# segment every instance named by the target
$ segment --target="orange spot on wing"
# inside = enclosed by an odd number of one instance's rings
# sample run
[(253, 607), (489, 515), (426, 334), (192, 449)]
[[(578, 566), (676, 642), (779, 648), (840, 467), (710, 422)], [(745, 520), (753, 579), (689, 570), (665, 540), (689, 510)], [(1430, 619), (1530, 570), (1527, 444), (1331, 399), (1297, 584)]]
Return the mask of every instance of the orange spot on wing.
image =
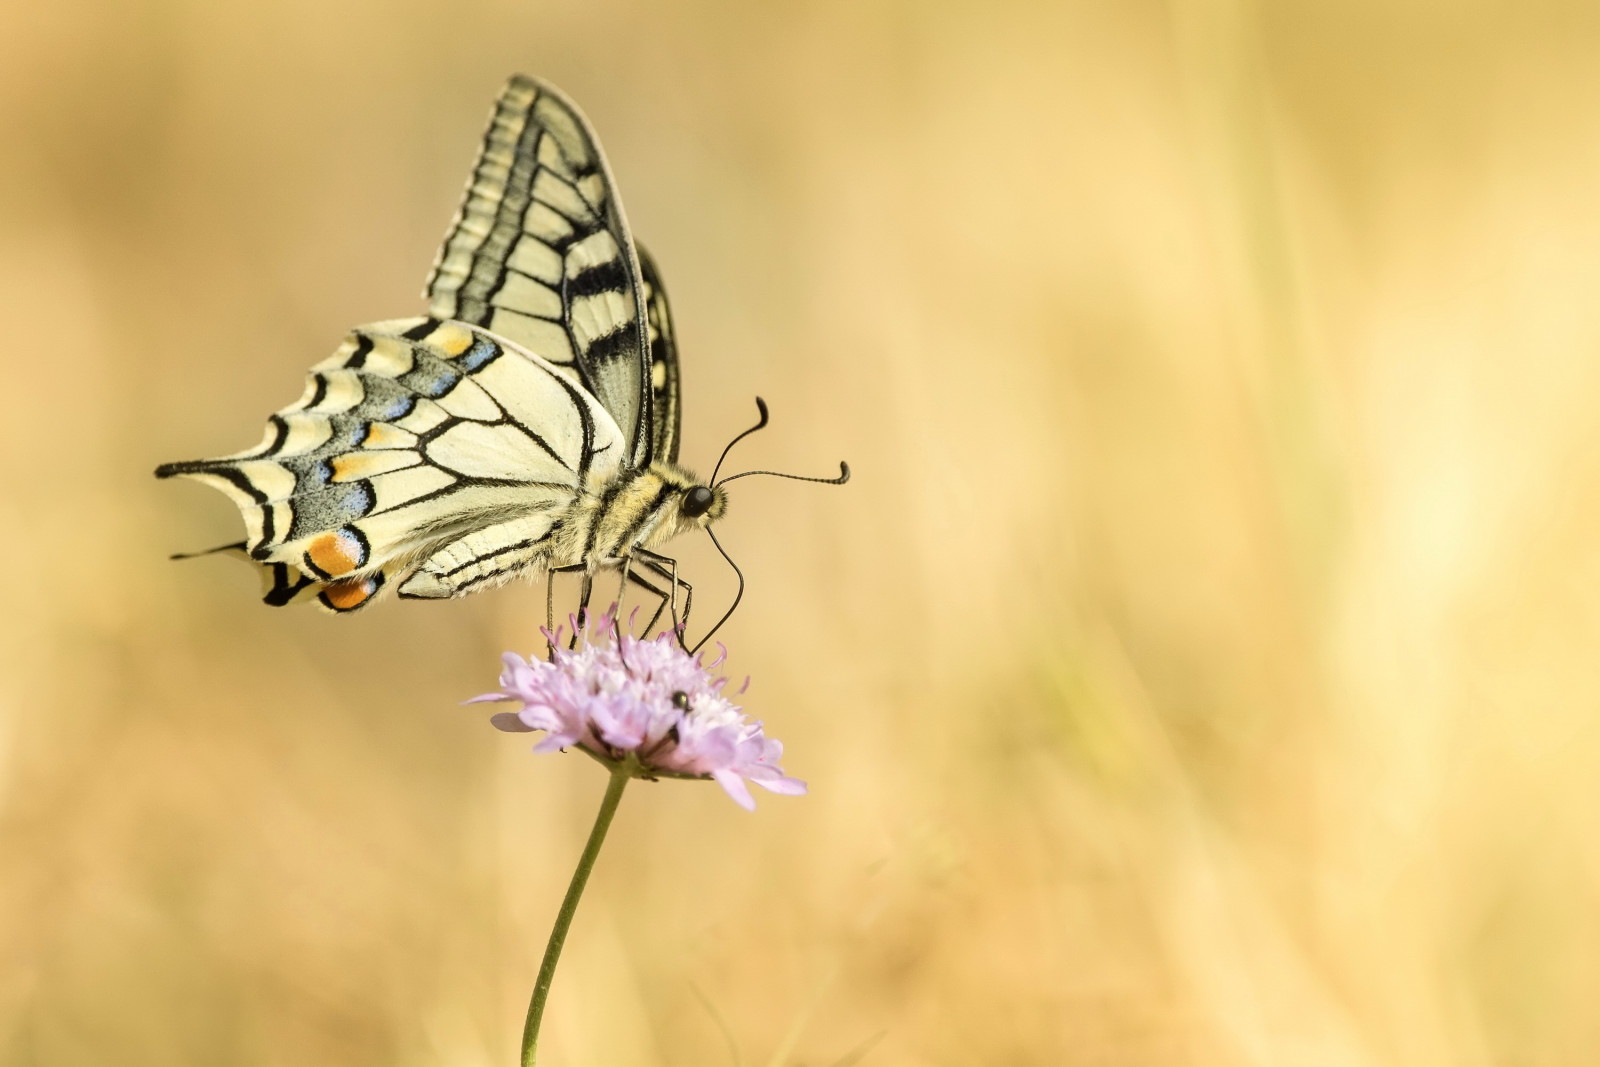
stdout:
[(334, 458), (331, 462), (332, 480), (336, 482), (355, 480), (382, 472), (385, 459), (364, 453), (348, 453)]
[(360, 446), (366, 448), (379, 449), (404, 447), (414, 442), (414, 437), (407, 432), (385, 423), (372, 423)]
[(458, 326), (444, 324), (427, 338), (427, 344), (440, 348), (451, 357), (459, 356), (470, 347), (474, 339), (470, 332)]
[(322, 574), (335, 577), (349, 573), (364, 564), (366, 553), (360, 540), (348, 530), (337, 530), (320, 535), (311, 541), (306, 550), (307, 561)]
[(326, 605), (336, 610), (343, 611), (353, 610), (361, 606), (375, 594), (381, 584), (372, 578), (341, 580), (329, 583), (321, 594), (321, 598)]

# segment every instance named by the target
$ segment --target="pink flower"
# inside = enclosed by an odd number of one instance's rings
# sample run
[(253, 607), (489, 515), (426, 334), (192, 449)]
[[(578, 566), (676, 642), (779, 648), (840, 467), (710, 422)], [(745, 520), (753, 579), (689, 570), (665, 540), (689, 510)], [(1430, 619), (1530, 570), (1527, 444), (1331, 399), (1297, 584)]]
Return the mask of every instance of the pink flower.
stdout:
[(782, 795), (804, 795), (806, 783), (784, 776), (779, 764), (782, 744), (764, 735), (761, 723), (747, 719), (725, 694), (728, 678), (712, 674), (726, 658), (726, 649), (710, 664), (684, 651), (669, 631), (649, 641), (616, 632), (614, 617), (608, 613), (582, 632), (583, 642), (575, 651), (562, 648), (561, 630), (547, 636), (555, 647), (550, 661), (505, 653), (499, 690), (469, 700), (520, 703), (520, 711), (496, 713), (490, 721), (500, 730), (516, 732), (543, 731), (546, 735), (534, 749), (543, 752), (578, 746), (610, 764), (633, 758), (642, 777), (665, 776), (713, 779), (745, 810), (755, 809), (747, 781)]

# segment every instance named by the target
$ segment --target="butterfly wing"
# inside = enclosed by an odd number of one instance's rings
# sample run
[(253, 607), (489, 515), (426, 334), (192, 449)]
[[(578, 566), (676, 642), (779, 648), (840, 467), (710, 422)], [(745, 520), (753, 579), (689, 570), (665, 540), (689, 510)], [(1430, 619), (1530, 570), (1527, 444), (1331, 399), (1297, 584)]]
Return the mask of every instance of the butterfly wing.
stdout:
[(666, 293), (653, 260), (641, 244), (638, 250), (641, 265), (649, 350), (649, 368), (652, 451), (654, 458), (676, 462), (679, 448), (681, 417), (679, 364), (672, 321)]
[(432, 316), (477, 324), (520, 345), (568, 373), (600, 401), (626, 436), (628, 467), (643, 468), (652, 460), (653, 427), (642, 271), (608, 167), (592, 129), (575, 106), (550, 86), (521, 75), (511, 78), (498, 99), (462, 204), (439, 252), (425, 292)]
[(227, 457), (164, 465), (157, 475), (192, 477), (222, 490), (239, 506), (247, 528), (242, 553), (264, 568), (268, 603), (284, 604), (314, 596), (331, 611), (356, 610), (393, 583), (403, 596), (430, 598), (460, 595), (543, 564), (562, 518), (583, 489), (612, 479), (624, 464), (625, 438), (604, 408), (562, 371), (515, 345), (464, 323), (412, 318), (357, 328), (331, 357), (313, 368), (301, 399), (269, 418), (265, 437), (256, 448)]

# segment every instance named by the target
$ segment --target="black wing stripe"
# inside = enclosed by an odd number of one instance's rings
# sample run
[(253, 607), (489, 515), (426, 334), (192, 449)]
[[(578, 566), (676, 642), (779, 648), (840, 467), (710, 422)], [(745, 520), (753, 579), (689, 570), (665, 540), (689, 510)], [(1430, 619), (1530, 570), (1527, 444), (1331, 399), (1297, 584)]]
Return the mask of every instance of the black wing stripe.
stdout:
[(603, 363), (621, 359), (629, 354), (634, 339), (631, 330), (620, 328), (594, 339), (585, 352), (591, 362)]
[[(290, 569), (288, 565), (281, 563), (266, 564), (270, 571), (272, 584), (263, 597), (263, 602), (271, 606), (285, 606), (293, 600), (296, 594), (306, 587), (313, 584), (313, 579)], [(291, 573), (298, 579), (290, 582)]]
[[(626, 265), (618, 258), (584, 267), (569, 279), (566, 286), (566, 296), (568, 300), (611, 292), (623, 292), (629, 281)], [(619, 326), (618, 332), (622, 332), (624, 328)]]
[(358, 341), (353, 353), (345, 360), (345, 366), (353, 369), (362, 367), (367, 357), (371, 352), (374, 346), (372, 338), (364, 334), (358, 336)]

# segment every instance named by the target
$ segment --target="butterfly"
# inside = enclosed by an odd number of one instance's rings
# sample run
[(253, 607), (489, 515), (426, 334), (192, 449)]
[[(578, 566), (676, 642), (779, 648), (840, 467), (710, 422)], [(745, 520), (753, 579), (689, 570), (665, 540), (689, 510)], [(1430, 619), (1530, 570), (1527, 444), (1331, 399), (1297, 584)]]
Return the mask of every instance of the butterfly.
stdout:
[(225, 493), (242, 511), (246, 540), (213, 551), (237, 554), (260, 566), (268, 605), (313, 601), (336, 613), (359, 611), (392, 589), (402, 599), (451, 599), (526, 576), (581, 571), (585, 607), (594, 573), (608, 566), (675, 605), (680, 586), (692, 597), (673, 560), (654, 550), (679, 533), (706, 529), (727, 511), (726, 490), (677, 465), (681, 420), (679, 362), (667, 297), (654, 263), (631, 237), (608, 165), (589, 123), (569, 100), (548, 84), (519, 74), (500, 93), (462, 202), (426, 284), (427, 316), (357, 326), (330, 357), (312, 368), (301, 399), (272, 415), (257, 447), (225, 457), (164, 464), (155, 475), (196, 479)]

